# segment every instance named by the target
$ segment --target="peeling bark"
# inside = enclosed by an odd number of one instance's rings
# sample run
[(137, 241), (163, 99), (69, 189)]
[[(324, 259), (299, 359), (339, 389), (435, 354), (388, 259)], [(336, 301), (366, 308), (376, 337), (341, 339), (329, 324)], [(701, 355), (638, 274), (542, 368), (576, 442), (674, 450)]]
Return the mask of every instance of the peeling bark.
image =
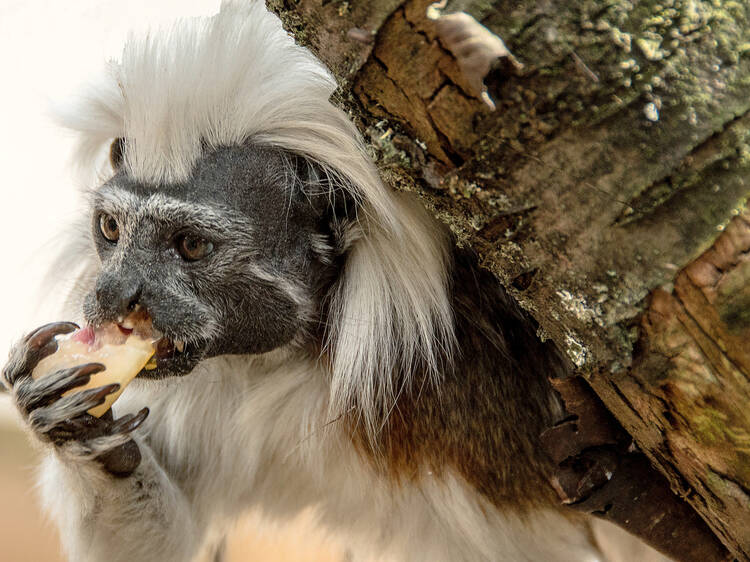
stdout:
[(553, 384), (560, 394), (570, 415), (567, 419), (544, 432), (541, 437), (541, 443), (557, 466), (553, 484), (563, 502), (573, 508), (605, 519), (618, 525), (644, 540), (671, 558), (685, 562), (725, 561), (733, 559), (706, 524), (689, 505), (671, 491), (667, 480), (653, 469), (645, 455), (633, 447), (632, 438), (618, 424), (586, 383), (579, 376), (565, 379), (553, 379)]
[(475, 94), (449, 50), (438, 40), (434, 22), (426, 18), (427, 0), (348, 1), (314, 0), (268, 0), (298, 41), (308, 46), (329, 66), (341, 85), (338, 102), (349, 111), (373, 146), (384, 177), (397, 189), (415, 191), (455, 235), (458, 243), (476, 249), (483, 263), (540, 324), (540, 336), (554, 340), (677, 493), (685, 497), (737, 559), (750, 560), (750, 291), (750, 232), (747, 203), (750, 192), (750, 7), (745, 2), (697, 0), (562, 0), (466, 1), (448, 8), (466, 10), (499, 36), (524, 67), (518, 73), (494, 72), (485, 80), (498, 109), (492, 113)]
[(750, 549), (750, 385), (747, 375), (750, 371), (750, 317), (750, 213), (746, 211), (733, 219), (712, 247), (677, 275), (672, 293), (658, 288), (652, 293), (647, 310), (640, 320), (642, 329), (635, 361), (627, 377), (594, 376), (591, 380), (593, 387), (613, 410), (619, 412), (621, 421), (680, 493), (686, 495), (726, 544), (734, 543), (733, 550), (746, 556)]

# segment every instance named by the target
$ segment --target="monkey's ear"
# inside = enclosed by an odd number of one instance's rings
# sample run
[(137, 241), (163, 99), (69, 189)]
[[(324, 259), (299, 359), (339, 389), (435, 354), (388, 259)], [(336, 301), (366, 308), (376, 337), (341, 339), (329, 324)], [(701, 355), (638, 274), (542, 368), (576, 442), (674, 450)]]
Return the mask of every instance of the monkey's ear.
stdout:
[(327, 238), (329, 247), (334, 256), (343, 254), (361, 235), (361, 230), (357, 219), (358, 213), (358, 205), (350, 187), (346, 185), (341, 177), (317, 163), (302, 157), (297, 157), (294, 163), (296, 176), (300, 182), (306, 199), (320, 218), (320, 234)]
[(118, 171), (122, 163), (123, 159), (125, 139), (121, 138), (116, 138), (112, 143), (110, 147), (109, 154), (109, 159), (112, 166), (113, 170)]

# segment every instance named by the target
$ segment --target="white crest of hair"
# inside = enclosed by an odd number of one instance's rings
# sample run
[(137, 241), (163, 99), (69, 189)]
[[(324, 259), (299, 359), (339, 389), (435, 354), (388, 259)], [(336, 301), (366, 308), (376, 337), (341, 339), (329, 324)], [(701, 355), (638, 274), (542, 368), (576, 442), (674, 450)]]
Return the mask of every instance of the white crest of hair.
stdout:
[[(396, 195), (385, 187), (364, 149), (359, 134), (344, 112), (329, 102), (337, 83), (313, 54), (296, 45), (261, 1), (225, 2), (215, 17), (180, 20), (166, 31), (130, 37), (118, 62), (110, 62), (101, 81), (83, 93), (61, 122), (81, 134), (77, 159), (89, 162), (93, 170), (101, 163), (101, 155), (114, 138), (125, 138), (124, 164), (134, 178), (148, 183), (177, 182), (187, 178), (206, 145), (219, 146), (250, 142), (277, 147), (301, 155), (323, 166), (337, 189), (346, 188), (359, 204), (362, 236), (353, 244), (342, 281), (333, 298), (330, 336), (326, 346), (332, 357), (331, 408), (338, 414), (356, 406), (368, 430), (377, 430), (377, 413), (389, 410), (401, 385), (409, 385), (411, 371), (419, 367), (436, 379), (441, 358), (448, 358), (453, 341), (453, 319), (448, 297), (449, 241), (433, 217), (404, 195)], [(400, 370), (399, 388), (393, 379)]]

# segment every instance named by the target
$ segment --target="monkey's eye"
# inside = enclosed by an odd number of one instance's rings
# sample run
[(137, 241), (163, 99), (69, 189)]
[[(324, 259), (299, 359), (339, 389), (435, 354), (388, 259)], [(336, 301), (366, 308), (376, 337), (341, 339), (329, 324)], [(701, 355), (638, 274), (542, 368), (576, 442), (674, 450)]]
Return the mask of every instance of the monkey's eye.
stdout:
[(99, 224), (101, 232), (105, 239), (111, 242), (116, 242), (119, 238), (119, 226), (115, 218), (108, 214), (102, 213), (99, 218)]
[(213, 244), (205, 239), (187, 234), (183, 234), (178, 237), (176, 241), (176, 248), (181, 257), (187, 261), (197, 261), (207, 256), (213, 249)]

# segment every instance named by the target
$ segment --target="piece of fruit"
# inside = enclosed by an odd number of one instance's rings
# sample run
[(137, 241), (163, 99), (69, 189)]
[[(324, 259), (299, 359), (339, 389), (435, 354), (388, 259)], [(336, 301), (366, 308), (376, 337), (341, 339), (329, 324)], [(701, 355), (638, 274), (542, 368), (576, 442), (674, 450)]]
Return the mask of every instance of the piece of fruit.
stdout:
[(153, 339), (133, 333), (126, 334), (113, 325), (95, 330), (89, 327), (77, 331), (65, 337), (58, 338), (58, 351), (40, 361), (32, 373), (33, 379), (56, 371), (89, 363), (102, 363), (106, 369), (92, 375), (90, 381), (86, 384), (68, 391), (64, 395), (75, 393), (90, 388), (95, 388), (114, 383), (119, 383), (120, 387), (118, 391), (106, 396), (104, 403), (87, 411), (98, 418), (105, 413), (119, 397), (125, 388), (147, 364), (157, 350)]

